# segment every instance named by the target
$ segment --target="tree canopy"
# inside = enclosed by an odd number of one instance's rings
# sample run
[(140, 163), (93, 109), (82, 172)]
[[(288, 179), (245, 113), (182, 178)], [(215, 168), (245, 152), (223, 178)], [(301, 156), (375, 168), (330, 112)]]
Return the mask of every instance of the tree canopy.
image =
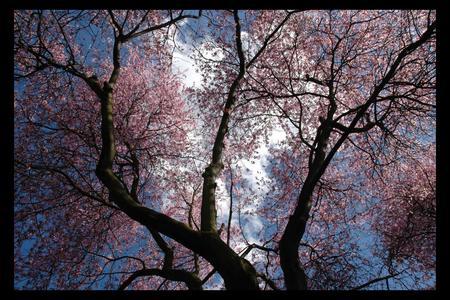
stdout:
[(98, 10), (18, 10), (14, 12), (14, 193), (15, 289), (227, 289), (270, 290), (433, 289), (435, 285), (436, 245), (435, 140), (436, 102), (436, 11), (236, 10)]

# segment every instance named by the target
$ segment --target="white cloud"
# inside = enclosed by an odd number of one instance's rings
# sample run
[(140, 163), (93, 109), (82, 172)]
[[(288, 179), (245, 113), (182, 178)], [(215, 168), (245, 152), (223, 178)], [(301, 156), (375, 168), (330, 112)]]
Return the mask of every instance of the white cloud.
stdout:
[(259, 203), (263, 195), (268, 192), (269, 188), (266, 184), (259, 183), (257, 179), (263, 178), (267, 178), (269, 177), (265, 169), (265, 167), (268, 163), (270, 159), (269, 154), (269, 147), (275, 146), (286, 138), (286, 134), (280, 126), (276, 126), (272, 131), (269, 137), (269, 145), (261, 143), (256, 150), (258, 157), (249, 159), (241, 160), (239, 164), (243, 170), (243, 176), (247, 181), (252, 188), (256, 191), (255, 197), (255, 201), (253, 204), (253, 209), (256, 209), (256, 207)]
[(203, 57), (207, 59), (212, 59), (210, 60), (218, 61), (222, 60), (225, 56), (225, 55), (222, 49), (218, 47), (213, 48), (211, 49), (207, 49), (206, 44), (206, 42), (205, 42), (200, 45), (199, 49), (201, 52)]
[(251, 39), (249, 34), (245, 31), (242, 31), (241, 33), (242, 47), (244, 52), (249, 54), (248, 55), (249, 57), (253, 57), (257, 52), (260, 47), (261, 47), (261, 43), (258, 42), (260, 41), (253, 40)]
[(192, 53), (186, 45), (180, 45), (174, 50), (172, 64), (172, 71), (175, 73), (180, 73), (182, 76), (182, 80), (186, 87), (191, 87), (200, 88), (203, 80), (202, 76), (198, 70), (195, 62), (192, 58)]
[[(172, 61), (172, 72), (181, 74), (184, 85), (188, 87), (201, 88), (202, 82), (204, 82), (204, 78), (199, 70), (199, 66), (194, 59), (198, 54), (191, 44), (185, 43), (183, 41), (180, 37), (179, 31), (177, 31), (175, 37), (175, 42), (176, 46), (174, 49)], [(197, 47), (200, 52), (202, 57), (216, 61), (222, 60), (225, 56), (223, 50), (218, 47), (210, 49), (206, 48), (206, 38), (204, 38), (202, 43)], [(171, 48), (175, 46), (173, 41), (169, 40), (167, 45)], [(182, 23), (182, 25), (177, 27), (182, 27), (185, 23)]]
[[(181, 74), (182, 78), (182, 82), (189, 87), (201, 87), (202, 78), (201, 73), (197, 71), (195, 62), (192, 58), (193, 53), (190, 45), (184, 43), (180, 36), (180, 32), (175, 26), (171, 26), (169, 30), (169, 36), (173, 36), (175, 30), (177, 30), (175, 33), (174, 42), (170, 39), (166, 42), (170, 50), (174, 49), (173, 50), (172, 67), (172, 72), (176, 74)], [(182, 29), (187, 22), (187, 20), (182, 20), (177, 27), (182, 30)]]
[(264, 226), (262, 222), (260, 217), (255, 215), (247, 215), (249, 216), (245, 216), (246, 223), (243, 227), (244, 233), (249, 243), (255, 243), (259, 244), (259, 238), (258, 240), (259, 233), (263, 230)]
[(270, 144), (276, 144), (281, 142), (286, 139), (286, 134), (284, 130), (279, 126), (276, 126), (272, 131), (270, 136), (269, 139)]
[[(259, 217), (258, 214), (259, 207), (266, 194), (270, 188), (270, 181), (267, 183), (269, 176), (264, 168), (268, 163), (270, 159), (269, 147), (274, 146), (286, 139), (286, 134), (280, 126), (276, 126), (272, 131), (269, 137), (269, 145), (261, 143), (256, 151), (259, 157), (242, 160), (238, 163), (243, 171), (243, 177), (247, 182), (253, 191), (251, 195), (253, 201), (241, 209), (241, 218), (243, 227), (242, 229), (249, 243), (260, 243), (259, 239), (261, 231), (264, 230), (263, 218)], [(237, 247), (241, 248), (245, 246), (243, 243), (237, 243)], [(259, 180), (263, 178), (267, 181), (263, 183)], [(257, 254), (254, 259), (257, 260)]]
[(225, 182), (221, 179), (220, 178), (216, 179), (216, 181), (217, 186), (216, 193), (216, 200), (217, 216), (217, 220), (219, 224), (224, 223), (226, 224), (228, 219), (230, 203), (230, 197), (229, 192), (225, 185)]

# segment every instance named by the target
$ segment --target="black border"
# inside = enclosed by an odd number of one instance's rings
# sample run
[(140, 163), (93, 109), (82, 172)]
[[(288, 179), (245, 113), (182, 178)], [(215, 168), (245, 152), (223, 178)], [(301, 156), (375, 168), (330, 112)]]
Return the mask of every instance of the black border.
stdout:
[[(359, 1), (355, 3), (334, 0), (318, 1), (290, 1), (278, 0), (264, 3), (260, 1), (236, 0), (217, 2), (198, 0), (169, 0), (157, 2), (149, 0), (105, 1), (92, 0), (88, 1), (65, 0), (14, 0), (1, 9), (1, 37), (2, 61), (1, 74), (2, 98), (0, 112), (1, 169), (0, 226), (1, 230), (0, 263), (0, 287), (3, 292), (1, 296), (23, 299), (42, 297), (46, 299), (59, 299), (69, 297), (89, 299), (93, 298), (114, 299), (129, 297), (136, 299), (158, 299), (196, 297), (218, 298), (243, 297), (258, 297), (258, 299), (269, 299), (283, 297), (302, 299), (336, 297), (340, 299), (355, 298), (375, 299), (394, 298), (412, 299), (421, 298), (436, 298), (443, 295), (450, 285), (449, 271), (450, 239), (449, 229), (450, 221), (448, 206), (447, 180), (449, 161), (447, 156), (450, 152), (446, 142), (448, 133), (446, 128), (450, 121), (447, 117), (450, 98), (448, 92), (449, 58), (450, 52), (448, 40), (450, 11), (444, 7), (444, 1), (430, 0), (421, 2), (379, 1)], [(14, 108), (13, 101), (13, 13), (14, 9), (31, 9), (34, 8), (70, 8), (74, 9), (127, 8), (143, 8), (162, 9), (167, 8), (182, 9), (226, 9), (230, 8), (249, 9), (290, 9), (295, 8), (318, 9), (437, 9), (437, 126), (436, 130), (437, 166), (437, 279), (435, 291), (315, 291), (295, 292), (205, 291), (201, 292), (181, 291), (127, 291), (123, 292), (107, 291), (22, 291), (14, 290), (13, 247), (13, 201), (14, 193), (13, 170), (13, 130), (14, 126), (13, 115)]]

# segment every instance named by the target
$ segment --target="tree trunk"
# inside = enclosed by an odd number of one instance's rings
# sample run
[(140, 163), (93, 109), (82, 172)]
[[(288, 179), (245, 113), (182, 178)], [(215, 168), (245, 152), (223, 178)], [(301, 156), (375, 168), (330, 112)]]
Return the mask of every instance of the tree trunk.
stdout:
[(306, 227), (307, 222), (309, 218), (309, 211), (311, 206), (312, 194), (312, 188), (304, 187), (301, 192), (298, 201), (299, 204), (294, 213), (289, 219), (288, 223), (279, 244), (280, 258), (280, 263), (284, 274), (286, 289), (289, 290), (307, 290), (307, 279), (304, 271), (300, 264), (298, 253), (298, 249)]

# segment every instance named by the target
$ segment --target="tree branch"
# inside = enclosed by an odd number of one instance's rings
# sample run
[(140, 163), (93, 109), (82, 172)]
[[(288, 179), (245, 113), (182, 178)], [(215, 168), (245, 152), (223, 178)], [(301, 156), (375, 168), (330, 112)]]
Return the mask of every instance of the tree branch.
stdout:
[(235, 9), (233, 14), (235, 22), (235, 39), (239, 60), (239, 71), (237, 76), (234, 80), (229, 90), (221, 121), (216, 136), (213, 147), (211, 162), (202, 175), (204, 179), (203, 188), (201, 212), (201, 230), (204, 231), (217, 232), (216, 223), (217, 214), (215, 201), (216, 179), (224, 167), (222, 161), (224, 142), (225, 137), (228, 130), (228, 125), (232, 109), (236, 100), (236, 91), (245, 73), (245, 58), (243, 53), (241, 37), (241, 28), (238, 13)]
[(193, 273), (183, 270), (177, 270), (169, 269), (171, 270), (159, 269), (142, 269), (135, 272), (122, 283), (118, 289), (119, 290), (124, 290), (136, 279), (140, 277), (147, 276), (159, 276), (168, 280), (184, 282), (190, 290), (202, 290), (202, 284), (199, 278)]
[(396, 274), (391, 274), (386, 276), (380, 277), (369, 281), (363, 284), (356, 287), (352, 288), (352, 290), (359, 290), (368, 286), (374, 283), (392, 278), (400, 274), (401, 273), (394, 273)]
[[(377, 98), (386, 85), (394, 76), (396, 71), (403, 59), (429, 40), (434, 33), (436, 28), (436, 24), (434, 21), (419, 39), (405, 47), (398, 55), (383, 78), (375, 87), (368, 99), (357, 112), (351, 123), (329, 152), (325, 155), (325, 148), (329, 135), (330, 126), (322, 123), (317, 135), (317, 148), (315, 156), (301, 190), (294, 213), (290, 216), (289, 220), (280, 242), (280, 256), (281, 266), (285, 276), (286, 287), (290, 290), (307, 289), (306, 275), (300, 265), (298, 254), (298, 249), (300, 241), (304, 234), (310, 211), (312, 204), (312, 194), (317, 183), (325, 171), (335, 154), (355, 127), (370, 106)], [(327, 115), (327, 121), (331, 121), (336, 108), (333, 99), (332, 83), (330, 82), (329, 86), (330, 90), (330, 108)]]

